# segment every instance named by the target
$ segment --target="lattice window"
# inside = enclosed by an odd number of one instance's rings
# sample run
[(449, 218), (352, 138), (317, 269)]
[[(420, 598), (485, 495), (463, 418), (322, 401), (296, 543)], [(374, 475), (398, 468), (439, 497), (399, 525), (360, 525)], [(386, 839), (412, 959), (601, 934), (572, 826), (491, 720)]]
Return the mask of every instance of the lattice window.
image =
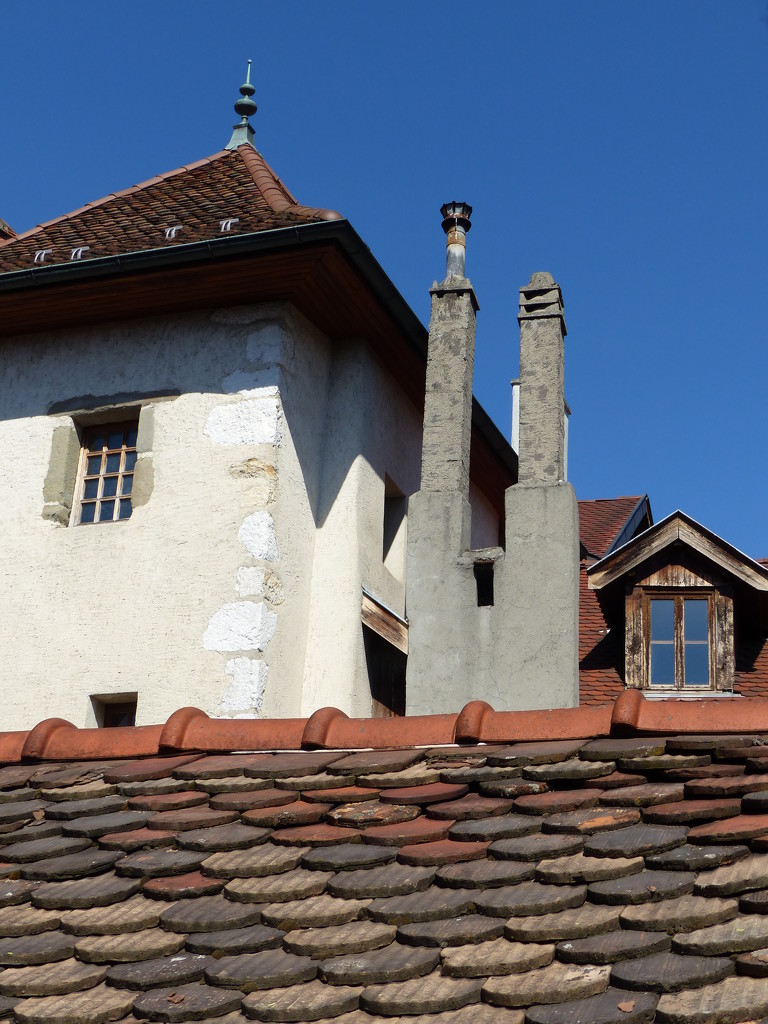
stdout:
[(134, 420), (124, 422), (95, 425), (84, 429), (77, 488), (77, 506), (74, 520), (75, 524), (88, 524), (129, 519), (132, 510), (131, 499), (136, 453), (138, 421)]

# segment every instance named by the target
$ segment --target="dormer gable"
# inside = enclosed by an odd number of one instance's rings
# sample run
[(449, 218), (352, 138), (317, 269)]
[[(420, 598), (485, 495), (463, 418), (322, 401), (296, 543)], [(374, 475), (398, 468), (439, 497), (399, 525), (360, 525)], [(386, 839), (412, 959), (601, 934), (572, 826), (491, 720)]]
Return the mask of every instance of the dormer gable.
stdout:
[(623, 607), (625, 647), (625, 685), (657, 694), (698, 696), (733, 692), (736, 657), (740, 643), (744, 645), (764, 636), (768, 568), (745, 555), (681, 511), (675, 512), (588, 568), (589, 589), (595, 591), (611, 628), (619, 628)]

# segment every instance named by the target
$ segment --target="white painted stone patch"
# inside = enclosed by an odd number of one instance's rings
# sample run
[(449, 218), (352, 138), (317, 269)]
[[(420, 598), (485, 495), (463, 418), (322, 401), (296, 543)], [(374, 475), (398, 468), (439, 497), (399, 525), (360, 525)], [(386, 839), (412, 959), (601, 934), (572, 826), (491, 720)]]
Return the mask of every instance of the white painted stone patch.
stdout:
[(212, 617), (203, 636), (203, 645), (206, 650), (225, 652), (252, 650), (263, 651), (273, 635), (278, 617), (261, 602), (243, 601), (223, 605)]
[(251, 514), (245, 519), (238, 532), (238, 538), (252, 556), (271, 562), (278, 562), (278, 551), (273, 518), (269, 512), (260, 510)]
[(249, 717), (256, 716), (261, 710), (264, 695), (267, 673), (267, 665), (262, 661), (246, 657), (237, 657), (226, 662), (225, 670), (231, 681), (221, 698), (219, 713), (224, 716)]
[(215, 446), (232, 446), (248, 444), (279, 444), (281, 439), (280, 405), (278, 388), (271, 386), (252, 390), (248, 393), (253, 396), (241, 401), (214, 407), (209, 414), (203, 431)]
[(263, 597), (265, 592), (265, 573), (263, 568), (251, 566), (241, 566), (237, 572), (237, 588), (238, 594), (242, 597)]

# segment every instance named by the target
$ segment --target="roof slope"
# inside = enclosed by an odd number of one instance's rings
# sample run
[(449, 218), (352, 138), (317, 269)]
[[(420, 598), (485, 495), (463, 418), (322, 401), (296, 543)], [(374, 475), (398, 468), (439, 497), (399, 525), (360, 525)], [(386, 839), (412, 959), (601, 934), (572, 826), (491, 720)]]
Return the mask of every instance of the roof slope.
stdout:
[[(77, 761), (81, 731), (73, 730), (73, 761), (13, 764), (0, 770), (0, 1018), (23, 1024), (86, 1024), (137, 1017), (165, 1023), (201, 1019), (283, 1021), (338, 1020), (340, 1024), (373, 1024), (382, 1018), (430, 1014), (432, 1024), (537, 1024), (752, 1021), (768, 1015), (766, 890), (768, 886), (767, 734), (702, 735), (699, 708), (671, 701), (667, 709), (628, 694), (593, 738), (557, 739), (597, 721), (588, 708), (568, 713), (566, 730), (550, 729), (553, 740), (525, 742), (552, 713), (485, 715), (492, 731), (513, 727), (520, 741), (417, 748), (204, 754), (190, 750), (168, 757)], [(750, 702), (748, 716), (759, 730), (768, 727), (766, 702)], [(270, 724), (279, 736), (286, 723), (238, 723), (258, 736)], [(732, 704), (720, 725), (731, 731), (743, 723)], [(208, 721), (208, 741), (217, 742), (219, 722)], [(421, 722), (425, 738), (445, 725)], [(349, 722), (350, 736), (366, 725)], [(50, 736), (64, 724), (46, 723)]]
[(625, 689), (620, 669), (624, 660), (624, 637), (615, 632), (609, 632), (597, 593), (588, 587), (587, 567), (595, 560), (603, 557), (628, 525), (633, 514), (646, 496), (635, 495), (608, 499), (582, 500), (578, 501), (581, 556), (579, 587), (579, 669), (580, 703), (590, 705), (596, 705), (613, 700)]
[(627, 523), (629, 518), (645, 496), (637, 495), (607, 499), (579, 500), (578, 504), (579, 514), (579, 530), (582, 547), (594, 558), (600, 558), (606, 554)]
[[(28, 269), (35, 265), (35, 254), (50, 249), (40, 267), (72, 261), (73, 250), (87, 245), (82, 258), (88, 259), (160, 248), (222, 237), (222, 222), (236, 218), (227, 230), (227, 234), (244, 234), (316, 221), (339, 219), (340, 215), (332, 211), (301, 206), (254, 148), (244, 144), (235, 150), (226, 150), (88, 204), (80, 209), (0, 242), (0, 273)], [(166, 237), (166, 230), (180, 225), (174, 237)]]

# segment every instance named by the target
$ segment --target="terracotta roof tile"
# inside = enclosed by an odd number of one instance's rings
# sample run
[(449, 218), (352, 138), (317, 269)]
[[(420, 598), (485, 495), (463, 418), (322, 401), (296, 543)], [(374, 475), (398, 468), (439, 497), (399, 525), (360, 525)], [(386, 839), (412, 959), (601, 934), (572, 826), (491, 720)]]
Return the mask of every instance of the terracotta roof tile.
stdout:
[(633, 511), (643, 499), (641, 495), (607, 499), (579, 500), (578, 504), (579, 518), (579, 532), (582, 545), (590, 555), (597, 559), (601, 558), (609, 549), (622, 530)]
[(0, 221), (0, 273), (35, 268), (43, 272), (47, 266), (72, 262), (74, 250), (84, 246), (83, 260), (168, 247), (219, 238), (224, 234), (245, 234), (340, 217), (332, 211), (300, 206), (254, 148), (244, 145), (233, 151), (222, 151), (210, 157), (154, 177), (142, 183), (90, 203), (73, 212), (16, 235), (6, 235)]
[[(540, 714), (465, 716), (499, 741), (444, 750), (293, 751), (274, 756), (257, 745), (239, 751), (226, 767), (268, 805), (259, 811), (275, 817), (264, 828), (244, 824), (256, 809), (217, 810), (218, 766), (202, 759), (181, 765), (185, 752), (115, 766), (113, 761), (31, 764), (5, 769), (2, 807), (34, 807), (32, 823), (0, 836), (6, 878), (0, 886), (0, 1010), (13, 1024), (88, 1024), (106, 1017), (163, 1021), (332, 1019), (347, 1024), (380, 1024), (380, 1015), (407, 1015), (428, 1024), (557, 1024), (567, 1021), (745, 1020), (763, 1006), (766, 970), (760, 957), (768, 942), (768, 799), (763, 748), (768, 738), (768, 702), (743, 700), (719, 705), (718, 734), (706, 734), (697, 703), (648, 701), (626, 692), (607, 712), (607, 727), (574, 740), (576, 725), (599, 721), (584, 707), (539, 740)], [(546, 789), (525, 797), (488, 796), (488, 785), (545, 785)], [(175, 772), (186, 776), (164, 802), (131, 787), (166, 784)], [(413, 784), (414, 770), (443, 773), (451, 762), (462, 779)], [(74, 759), (91, 749), (90, 731), (67, 727)], [(147, 830), (146, 817), (174, 815), (174, 829)], [(305, 789), (334, 765), (333, 789)], [(131, 850), (131, 839), (160, 837), (165, 845)], [(201, 825), (200, 814), (233, 815), (231, 823)], [(318, 819), (307, 825), (280, 816), (297, 810)], [(475, 770), (517, 773), (497, 780), (466, 774)], [(280, 790), (282, 769), (303, 785)], [(207, 718), (198, 713), (195, 736), (204, 738)], [(129, 730), (113, 740), (122, 750), (131, 742)], [(103, 753), (111, 740), (104, 729), (97, 748)], [(327, 715), (337, 735), (345, 719)], [(725, 772), (682, 779), (681, 772)], [(130, 811), (138, 796), (150, 806)], [(56, 730), (39, 731), (57, 745)], [(90, 813), (69, 817), (76, 804)]]

